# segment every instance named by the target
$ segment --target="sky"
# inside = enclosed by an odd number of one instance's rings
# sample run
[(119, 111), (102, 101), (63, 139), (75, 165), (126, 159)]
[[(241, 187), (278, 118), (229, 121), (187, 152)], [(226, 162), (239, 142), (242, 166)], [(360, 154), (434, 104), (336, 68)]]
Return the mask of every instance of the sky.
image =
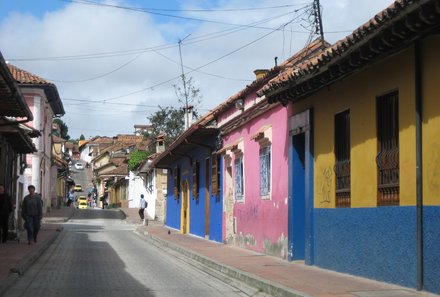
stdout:
[[(184, 104), (176, 94), (176, 87), (182, 87), (182, 73), (192, 80), (194, 88), (199, 89), (202, 97), (196, 108), (202, 115), (220, 104), (255, 80), (254, 70), (273, 68), (276, 56), (278, 65), (300, 50), (310, 41), (319, 36), (312, 32), (311, 0), (103, 0), (0, 0), (0, 50), (7, 62), (41, 77), (56, 85), (66, 113), (61, 119), (67, 124), (71, 138), (102, 136), (115, 136), (119, 134), (133, 134), (135, 125), (149, 124), (148, 117), (159, 110), (159, 106), (180, 108)], [(392, 4), (392, 0), (320, 0), (324, 38), (331, 43), (335, 43), (369, 20), (377, 13)]]

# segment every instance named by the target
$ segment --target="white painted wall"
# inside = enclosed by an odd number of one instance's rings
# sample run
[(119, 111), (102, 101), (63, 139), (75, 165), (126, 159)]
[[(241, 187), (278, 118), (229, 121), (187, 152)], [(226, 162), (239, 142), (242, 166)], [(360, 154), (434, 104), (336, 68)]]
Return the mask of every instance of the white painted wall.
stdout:
[(154, 185), (154, 173), (153, 175), (153, 179), (147, 177), (143, 174), (141, 175), (137, 175), (131, 171), (129, 173), (129, 208), (140, 208), (140, 197), (142, 193), (148, 204), (146, 212), (149, 218), (154, 219), (156, 210), (155, 207), (156, 203), (157, 191)]

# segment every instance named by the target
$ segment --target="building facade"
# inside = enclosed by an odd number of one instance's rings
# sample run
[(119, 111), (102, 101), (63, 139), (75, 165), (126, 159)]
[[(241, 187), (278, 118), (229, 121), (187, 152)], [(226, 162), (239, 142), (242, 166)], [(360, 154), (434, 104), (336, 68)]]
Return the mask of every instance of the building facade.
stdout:
[[(293, 230), (295, 259), (295, 230), (304, 229), (303, 241), (309, 249), (304, 256), (307, 262), (324, 268), (437, 293), (440, 292), (440, 198), (436, 177), (439, 173), (438, 146), (440, 107), (437, 99), (440, 91), (436, 82), (440, 65), (437, 54), (440, 49), (438, 1), (422, 1), (414, 2), (396, 1), (395, 3), (348, 36), (296, 68), (287, 70), (260, 91), (272, 102), (290, 103), (292, 114), (288, 120), (289, 195), (294, 207), (289, 210), (289, 230)], [(299, 216), (303, 225), (296, 223)]]
[(35, 146), (38, 151), (28, 157), (27, 163), (29, 164), (25, 171), (25, 189), (28, 185), (32, 184), (36, 187), (36, 191), (42, 195), (44, 207), (44, 212), (49, 211), (52, 206), (51, 191), (52, 140), (51, 135), (52, 130), (53, 118), (64, 115), (64, 109), (56, 86), (42, 78), (12, 65), (8, 63), (8, 67), (19, 87), (33, 115), (33, 120), (29, 125), (34, 129), (41, 132), (41, 136), (33, 140)]

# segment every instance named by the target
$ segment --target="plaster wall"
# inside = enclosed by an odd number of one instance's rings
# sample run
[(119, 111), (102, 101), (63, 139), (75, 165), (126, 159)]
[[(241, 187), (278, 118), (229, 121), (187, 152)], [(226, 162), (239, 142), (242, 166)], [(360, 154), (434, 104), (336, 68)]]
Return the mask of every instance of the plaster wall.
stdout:
[[(224, 146), (238, 144), (239, 150), (243, 155), (244, 171), (244, 196), (242, 200), (230, 199), (234, 194), (234, 164), (237, 153), (227, 150), (225, 158), (231, 160), (231, 172), (228, 172), (228, 165), (224, 166), (223, 173), (225, 177), (224, 192), (228, 199), (234, 205), (228, 205), (224, 210), (233, 211), (234, 235), (229, 234), (225, 240), (236, 245), (283, 258), (287, 258), (287, 216), (288, 176), (288, 150), (287, 143), (289, 110), (279, 105), (267, 111), (263, 114), (224, 136)], [(260, 192), (260, 161), (259, 157), (260, 143), (252, 139), (254, 135), (261, 131), (266, 129), (271, 142), (271, 187), (269, 196), (261, 197)], [(224, 218), (231, 214), (224, 212)], [(232, 227), (228, 226), (228, 230)]]

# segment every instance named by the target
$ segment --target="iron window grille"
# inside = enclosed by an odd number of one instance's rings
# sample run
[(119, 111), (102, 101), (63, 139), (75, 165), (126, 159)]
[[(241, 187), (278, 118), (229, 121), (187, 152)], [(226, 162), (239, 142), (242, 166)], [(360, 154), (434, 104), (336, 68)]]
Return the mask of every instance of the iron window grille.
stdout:
[(351, 168), (350, 145), (350, 111), (348, 110), (335, 115), (335, 165), (334, 169), (336, 178), (336, 207), (351, 207)]
[(263, 196), (268, 196), (270, 193), (270, 189), (271, 185), (270, 181), (271, 173), (271, 146), (268, 146), (260, 148), (260, 195)]
[(377, 98), (377, 125), (378, 147), (378, 153), (376, 157), (378, 180), (378, 197), (377, 204), (380, 206), (399, 205), (400, 195), (399, 160), (399, 131), (398, 92), (396, 91)]
[(243, 171), (243, 156), (238, 156), (240, 157), (235, 158), (234, 166), (234, 170), (235, 190), (235, 199), (238, 200), (243, 200), (244, 192)]
[(193, 164), (193, 199), (198, 199), (199, 197), (199, 189), (200, 171), (200, 162), (196, 161)]
[(174, 191), (174, 197), (176, 200), (179, 199), (180, 189), (180, 169), (179, 167), (175, 167), (173, 171)]
[(212, 195), (216, 195), (220, 194), (220, 167), (219, 169), (220, 161), (220, 157), (217, 155), (213, 155), (211, 161), (212, 159), (211, 172), (211, 179)]

